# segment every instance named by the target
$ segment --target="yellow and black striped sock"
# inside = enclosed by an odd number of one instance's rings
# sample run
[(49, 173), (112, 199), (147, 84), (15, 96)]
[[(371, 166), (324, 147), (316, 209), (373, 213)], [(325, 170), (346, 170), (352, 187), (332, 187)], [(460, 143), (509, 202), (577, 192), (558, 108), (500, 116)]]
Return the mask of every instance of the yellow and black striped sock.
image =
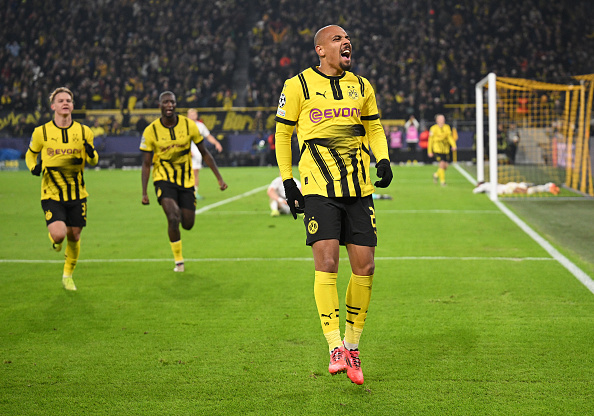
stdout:
[(65, 251), (65, 262), (63, 272), (63, 277), (72, 277), (75, 268), (79, 257), (80, 249), (80, 240), (74, 241), (67, 240), (67, 245)]
[(346, 319), (345, 342), (345, 347), (352, 350), (358, 348), (359, 340), (364, 327), (371, 296), (372, 288), (373, 275), (367, 276), (360, 276), (353, 273), (350, 279), (346, 295), (346, 308), (347, 314)]
[(339, 303), (336, 284), (337, 277), (337, 273), (328, 273), (319, 271), (315, 271), (314, 291), (314, 295), (321, 322), (323, 333), (327, 340), (330, 352), (337, 347), (342, 346), (339, 327)]
[(174, 258), (174, 260), (176, 264), (184, 262), (182, 252), (182, 242), (183, 241), (179, 240), (175, 242), (170, 242), (171, 247)]

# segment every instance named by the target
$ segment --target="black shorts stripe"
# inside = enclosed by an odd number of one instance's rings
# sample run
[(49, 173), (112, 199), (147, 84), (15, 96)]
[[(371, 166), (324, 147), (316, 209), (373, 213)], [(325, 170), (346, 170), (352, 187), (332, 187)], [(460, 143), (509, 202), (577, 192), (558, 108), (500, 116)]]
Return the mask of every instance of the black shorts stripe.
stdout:
[(362, 76), (357, 75), (358, 80), (360, 85), (360, 89), (362, 97), (365, 97), (364, 90), (365, 89), (363, 81), (361, 77)]
[(376, 120), (380, 118), (379, 115), (380, 114), (374, 114), (376, 115), (361, 116), (361, 120)]
[(333, 149), (328, 149), (331, 155), (335, 161), (339, 171), (340, 178), (341, 190), (343, 196), (350, 196), (350, 192), (349, 188), (348, 183), (347, 171), (345, 162), (337, 151)]
[(301, 84), (304, 96), (305, 101), (306, 100), (310, 98), (308, 89), (307, 84), (304, 77), (303, 73), (299, 73), (301, 74), (298, 74), (298, 78)]
[(292, 121), (281, 118), (277, 116), (275, 118), (276, 123), (277, 122), (282, 124), (291, 125), (289, 126), (294, 126), (298, 123), (296, 121)]
[(334, 78), (330, 79), (330, 84), (332, 91), (334, 100), (342, 100), (343, 96), (341, 88), (339, 84), (339, 80)]
[(334, 197), (335, 193), (332, 175), (328, 167), (325, 163), (322, 156), (317, 148), (317, 145), (308, 143), (311, 155), (327, 183), (326, 185), (327, 195), (330, 197)]

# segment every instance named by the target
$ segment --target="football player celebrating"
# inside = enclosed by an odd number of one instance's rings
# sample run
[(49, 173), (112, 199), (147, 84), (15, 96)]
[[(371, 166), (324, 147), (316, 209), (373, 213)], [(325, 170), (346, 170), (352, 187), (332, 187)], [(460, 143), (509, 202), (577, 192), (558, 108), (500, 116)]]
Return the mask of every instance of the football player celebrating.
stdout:
[[(303, 211), (306, 230), (306, 243), (312, 247), (315, 268), (314, 295), (324, 335), (328, 343), (330, 354), (329, 373), (334, 374), (346, 371), (349, 379), (359, 385), (364, 381), (358, 347), (367, 314), (375, 269), (374, 256), (377, 240), (375, 214), (372, 194), (374, 190), (369, 171), (371, 149), (376, 159), (377, 176), (382, 178), (374, 184), (384, 189), (391, 183), (392, 175), (385, 133), (380, 121), (374, 91), (368, 80), (350, 72), (352, 61), (352, 46), (348, 34), (340, 26), (330, 25), (319, 30), (314, 37), (315, 50), (321, 65), (311, 67), (285, 82), (276, 115), (276, 154), (289, 206), (294, 217)], [(343, 341), (339, 326), (339, 302), (336, 285), (340, 245), (346, 246), (352, 272), (346, 294), (346, 326)], [(299, 191), (292, 177), (291, 134), (296, 127), (300, 153), (299, 170), (303, 194)]]
[[(27, 166), (33, 175), (42, 176), (41, 189), (41, 203), (45, 216), (50, 240), (55, 251), (61, 251), (63, 240), (67, 240), (62, 282), (65, 289), (73, 291), (77, 290), (72, 277), (80, 252), (80, 239), (82, 228), (86, 226), (87, 214), (87, 192), (83, 175), (85, 164), (96, 165), (99, 157), (93, 146), (94, 137), (90, 128), (72, 120), (72, 116), (74, 95), (70, 90), (64, 87), (59, 87), (50, 94), (51, 109), (55, 112), (53, 120), (35, 129), (25, 158)], [(37, 161), (40, 153), (42, 158)]]
[(141, 140), (140, 149), (144, 154), (141, 172), (142, 192), (142, 204), (149, 205), (149, 199), (147, 189), (151, 166), (153, 167), (153, 182), (158, 201), (167, 217), (168, 227), (168, 234), (175, 263), (174, 272), (185, 272), (185, 267), (182, 252), (180, 225), (188, 231), (194, 226), (195, 216), (196, 198), (194, 185), (195, 181), (191, 163), (191, 141), (196, 144), (205, 162), (211, 169), (217, 179), (221, 190), (227, 189), (227, 185), (221, 175), (214, 159), (205, 146), (201, 135), (195, 122), (184, 116), (176, 114), (176, 98), (173, 92), (165, 91), (159, 96), (159, 105), (161, 112), (161, 117), (153, 122), (144, 130)]

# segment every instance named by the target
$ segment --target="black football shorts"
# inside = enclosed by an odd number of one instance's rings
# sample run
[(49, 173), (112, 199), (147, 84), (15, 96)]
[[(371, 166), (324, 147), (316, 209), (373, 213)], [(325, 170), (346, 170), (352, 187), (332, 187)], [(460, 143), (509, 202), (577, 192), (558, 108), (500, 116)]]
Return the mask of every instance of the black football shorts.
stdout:
[(176, 201), (180, 208), (194, 210), (196, 207), (196, 199), (194, 191), (194, 187), (188, 188), (184, 188), (170, 182), (164, 181), (154, 181), (155, 191), (160, 205), (162, 198), (170, 198)]
[(377, 234), (372, 194), (365, 197), (344, 197), (332, 198), (315, 195), (305, 195), (305, 209), (304, 222), (307, 236), (306, 244), (311, 245), (317, 241), (331, 239), (337, 239), (341, 245), (350, 244), (375, 247), (377, 243)]
[(57, 201), (50, 199), (42, 200), (41, 205), (44, 212), (46, 223), (48, 225), (56, 221), (63, 221), (67, 226), (76, 227), (86, 227), (87, 211), (87, 198), (78, 200), (63, 202)]

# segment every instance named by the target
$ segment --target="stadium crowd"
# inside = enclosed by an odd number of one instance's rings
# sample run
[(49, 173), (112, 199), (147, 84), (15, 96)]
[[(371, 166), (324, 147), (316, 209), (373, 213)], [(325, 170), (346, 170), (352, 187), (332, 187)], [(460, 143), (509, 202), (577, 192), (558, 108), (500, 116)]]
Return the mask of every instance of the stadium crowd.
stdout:
[(594, 50), (594, 32), (590, 26), (592, 15), (586, 2), (581, 1), (568, 8), (566, 3), (537, 0), (512, 1), (490, 0), (468, 0), (408, 1), (376, 0), (372, 1), (344, 0), (337, 3), (326, 1), (317, 2), (314, 12), (299, 2), (258, 0), (263, 14), (250, 33), (252, 86), (255, 104), (276, 105), (276, 94), (267, 91), (279, 91), (285, 78), (296, 74), (306, 66), (317, 62), (312, 46), (313, 32), (321, 22), (335, 22), (344, 26), (351, 36), (354, 49), (354, 72), (366, 77), (374, 83), (384, 118), (404, 118), (413, 113), (422, 118), (430, 118), (446, 104), (474, 102), (474, 84), (491, 71), (503, 76), (538, 79), (542, 81), (565, 81), (568, 76), (592, 72), (590, 51)]
[(69, 86), (76, 94), (76, 107), (93, 109), (116, 108), (154, 108), (158, 106), (158, 94), (165, 89), (176, 91), (181, 104), (187, 106), (224, 106), (229, 98), (236, 57), (237, 41), (243, 32), (243, 14), (234, 8), (235, 0), (219, 0), (214, 2), (115, 0), (85, 0), (54, 2), (39, 0), (10, 0), (3, 3), (0, 21), (0, 38), (5, 43), (0, 50), (0, 110), (40, 111), (49, 110), (47, 98), (50, 91), (61, 85)]
[[(343, 25), (350, 35), (354, 46), (354, 71), (368, 78), (375, 86), (383, 118), (404, 118), (413, 112), (419, 119), (430, 118), (448, 104), (473, 102), (474, 83), (493, 70), (497, 75), (560, 81), (568, 76), (591, 72), (589, 51), (594, 50), (594, 40), (588, 1), (578, 0), (570, 8), (567, 3), (542, 0), (461, 0), (409, 1), (381, 0), (344, 0), (339, 3), (321, 0), (307, 4), (285, 0), (217, 0), (213, 1), (139, 0), (86, 0), (55, 2), (39, 0), (9, 0), (2, 3), (0, 34), (0, 111), (49, 111), (47, 96), (57, 86), (66, 85), (76, 93), (76, 108), (101, 109), (156, 108), (159, 91), (169, 89), (178, 94), (178, 107), (276, 106), (284, 80), (317, 62), (312, 43), (313, 35), (320, 25), (332, 23)], [(247, 78), (243, 84), (233, 81), (247, 67)], [(249, 62), (238, 52), (246, 47)]]

